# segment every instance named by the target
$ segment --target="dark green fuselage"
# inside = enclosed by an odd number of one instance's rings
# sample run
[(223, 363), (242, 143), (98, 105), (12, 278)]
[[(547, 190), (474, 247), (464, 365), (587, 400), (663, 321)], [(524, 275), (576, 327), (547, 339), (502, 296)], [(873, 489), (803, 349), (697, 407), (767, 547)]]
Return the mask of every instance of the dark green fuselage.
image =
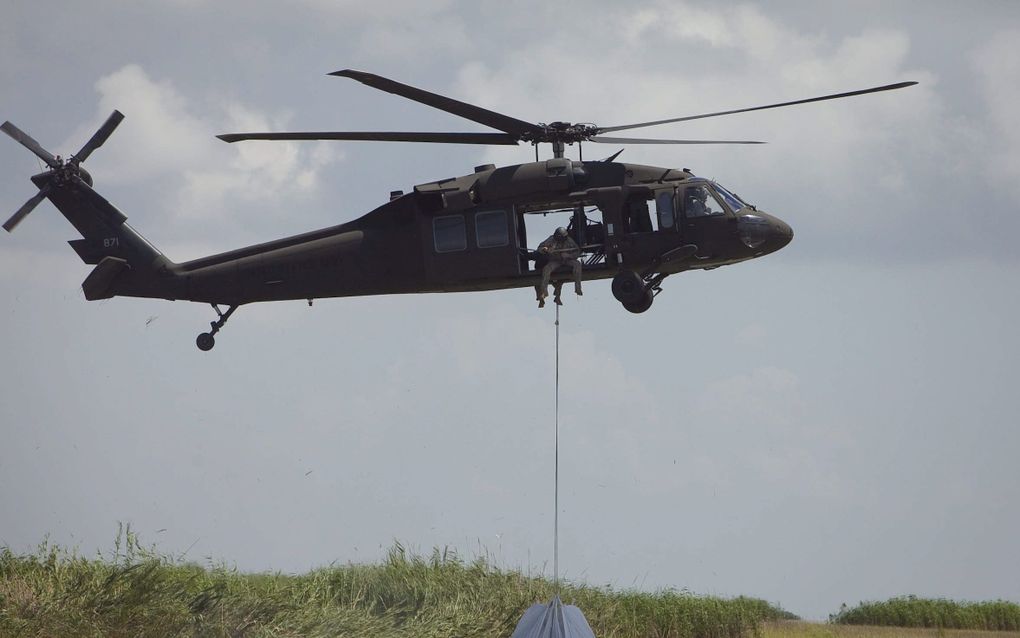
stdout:
[[(625, 268), (646, 275), (716, 268), (773, 252), (789, 243), (793, 233), (785, 223), (750, 206), (726, 205), (715, 184), (682, 170), (609, 162), (577, 162), (561, 158), (499, 168), (479, 167), (474, 174), (419, 185), (358, 219), (340, 225), (182, 263), (172, 262), (126, 225), (124, 215), (79, 179), (51, 185), (49, 198), (85, 237), (71, 243), (84, 261), (98, 266), (83, 285), (88, 299), (128, 296), (187, 300), (236, 306), (251, 302), (387, 294), (492, 290), (536, 285), (540, 279), (528, 250), (545, 237), (527, 236), (527, 222), (538, 214), (561, 215), (585, 249), (583, 279), (610, 278)], [(685, 188), (704, 186), (719, 210), (710, 215), (694, 215), (683, 203)], [(56, 177), (50, 172), (32, 178), (41, 187)], [(672, 193), (673, 213), (668, 212), (667, 193)]]

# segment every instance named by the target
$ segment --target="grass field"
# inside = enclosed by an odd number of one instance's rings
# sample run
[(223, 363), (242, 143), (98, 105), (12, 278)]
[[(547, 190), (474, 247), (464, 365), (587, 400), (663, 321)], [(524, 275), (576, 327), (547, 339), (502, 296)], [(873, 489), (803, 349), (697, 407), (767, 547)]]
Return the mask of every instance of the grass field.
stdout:
[(902, 596), (883, 601), (863, 602), (852, 608), (845, 607), (831, 617), (830, 621), (836, 624), (847, 625), (895, 626), (1008, 631), (1020, 631), (1020, 605), (1006, 601), (963, 602), (944, 599), (929, 599), (912, 596)]
[[(549, 580), (497, 569), (482, 559), (467, 562), (438, 550), (427, 556), (414, 556), (396, 545), (382, 564), (332, 566), (301, 575), (239, 573), (227, 567), (203, 567), (179, 562), (141, 547), (130, 532), (121, 536), (112, 558), (87, 558), (49, 545), (28, 556), (0, 550), (0, 636), (343, 636), (458, 636), (507, 638), (528, 605), (549, 600), (555, 591)], [(599, 638), (677, 637), (733, 638), (755, 634), (765, 620), (782, 618), (787, 614), (763, 601), (749, 598), (721, 599), (678, 592), (638, 593), (565, 584), (562, 591), (563, 601), (580, 605)]]
[(877, 626), (821, 624), (798, 621), (775, 621), (764, 623), (761, 638), (929, 638), (1020, 638), (1020, 632), (1004, 631), (953, 630), (930, 628), (912, 628)]
[[(272, 573), (247, 575), (225, 566), (202, 566), (177, 560), (141, 546), (130, 530), (122, 530), (111, 556), (89, 558), (45, 543), (33, 554), (19, 555), (0, 548), (0, 638), (58, 636), (214, 636), (247, 637), (336, 636), (508, 638), (527, 606), (547, 601), (554, 595), (554, 585), (546, 579), (498, 569), (483, 559), (466, 561), (439, 549), (426, 556), (411, 554), (397, 544), (380, 564), (331, 566), (300, 575)], [(648, 593), (564, 584), (561, 594), (565, 602), (580, 605), (598, 638), (890, 638), (895, 637), (1020, 638), (1020, 632), (874, 626), (837, 623), (869, 618), (858, 610), (885, 613), (874, 617), (886, 621), (902, 617), (914, 623), (981, 622), (986, 627), (1008, 627), (1018, 606), (1009, 602), (973, 603), (905, 598), (841, 609), (828, 624), (802, 622), (776, 606), (755, 598), (722, 599), (675, 591)]]

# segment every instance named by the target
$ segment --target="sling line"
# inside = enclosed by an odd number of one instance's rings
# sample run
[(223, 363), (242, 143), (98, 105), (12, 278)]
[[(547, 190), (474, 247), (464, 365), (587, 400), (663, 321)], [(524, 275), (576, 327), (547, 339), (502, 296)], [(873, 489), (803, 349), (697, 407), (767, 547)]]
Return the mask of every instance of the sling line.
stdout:
[(555, 334), (555, 397), (554, 440), (554, 588), (557, 595), (561, 592), (558, 575), (558, 516), (559, 510), (558, 503), (559, 481), (559, 453), (558, 449), (559, 427), (558, 417), (559, 413), (559, 331), (560, 323), (559, 319), (560, 305), (556, 304)]

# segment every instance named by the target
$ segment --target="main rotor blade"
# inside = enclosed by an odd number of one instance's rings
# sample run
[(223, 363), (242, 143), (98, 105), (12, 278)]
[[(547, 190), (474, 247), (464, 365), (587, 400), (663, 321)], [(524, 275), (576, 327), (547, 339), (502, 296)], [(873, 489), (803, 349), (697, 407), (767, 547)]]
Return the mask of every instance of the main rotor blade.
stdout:
[(217, 135), (218, 138), (229, 143), (245, 140), (336, 140), (359, 141), (420, 142), (471, 144), (517, 145), (518, 139), (514, 136), (502, 133), (416, 132), (285, 132), (277, 133), (267, 132), (265, 133), (242, 133)]
[(93, 151), (102, 146), (115, 129), (124, 118), (123, 114), (116, 110), (110, 116), (74, 157), (75, 163), (79, 164), (85, 160)]
[(917, 84), (917, 82), (910, 81), (836, 94), (774, 104), (733, 110), (688, 116), (626, 125), (607, 127), (599, 127), (599, 132), (608, 132), (659, 125), (664, 124), (719, 116), (788, 106), (843, 98), (884, 91), (900, 89)]
[(377, 89), (392, 93), (502, 131), (520, 138), (523, 134), (530, 133), (536, 135), (541, 133), (542, 129), (534, 124), (473, 105), (397, 82), (374, 74), (348, 69), (328, 74), (335, 76), (350, 78)]
[(48, 165), (52, 168), (57, 168), (58, 164), (55, 157), (47, 151), (35, 140), (30, 136), (19, 129), (9, 121), (5, 121), (0, 127), (1, 130), (34, 153)]
[(694, 145), (725, 144), (765, 144), (768, 142), (758, 141), (734, 140), (684, 140), (662, 139), (628, 138), (602, 136), (591, 137), (589, 141), (600, 143), (625, 144), (671, 144)]
[(31, 198), (16, 211), (14, 215), (3, 224), (3, 228), (8, 232), (13, 232), (14, 228), (49, 194), (49, 186), (47, 183), (36, 195)]

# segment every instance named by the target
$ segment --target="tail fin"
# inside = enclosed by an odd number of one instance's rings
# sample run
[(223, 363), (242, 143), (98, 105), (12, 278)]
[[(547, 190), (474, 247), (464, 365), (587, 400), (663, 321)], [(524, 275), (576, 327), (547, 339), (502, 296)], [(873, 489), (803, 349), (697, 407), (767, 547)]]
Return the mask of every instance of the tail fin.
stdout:
[(124, 117), (117, 110), (110, 117), (77, 154), (66, 161), (49, 153), (33, 139), (9, 122), (5, 122), (0, 129), (45, 161), (50, 170), (32, 177), (39, 191), (3, 225), (9, 233), (27, 216), (42, 199), (48, 198), (83, 237), (68, 242), (83, 261), (97, 266), (82, 285), (88, 300), (109, 298), (116, 295), (173, 298), (170, 282), (174, 275), (174, 264), (126, 223), (126, 216), (92, 188), (92, 178), (80, 165), (92, 152), (103, 144)]
[(109, 298), (116, 295), (173, 298), (167, 282), (173, 274), (173, 263), (126, 222), (126, 216), (82, 180), (63, 187), (52, 188), (48, 196), (56, 207), (81, 234), (82, 238), (68, 242), (83, 261), (97, 266), (82, 285), (87, 300), (92, 300)]

